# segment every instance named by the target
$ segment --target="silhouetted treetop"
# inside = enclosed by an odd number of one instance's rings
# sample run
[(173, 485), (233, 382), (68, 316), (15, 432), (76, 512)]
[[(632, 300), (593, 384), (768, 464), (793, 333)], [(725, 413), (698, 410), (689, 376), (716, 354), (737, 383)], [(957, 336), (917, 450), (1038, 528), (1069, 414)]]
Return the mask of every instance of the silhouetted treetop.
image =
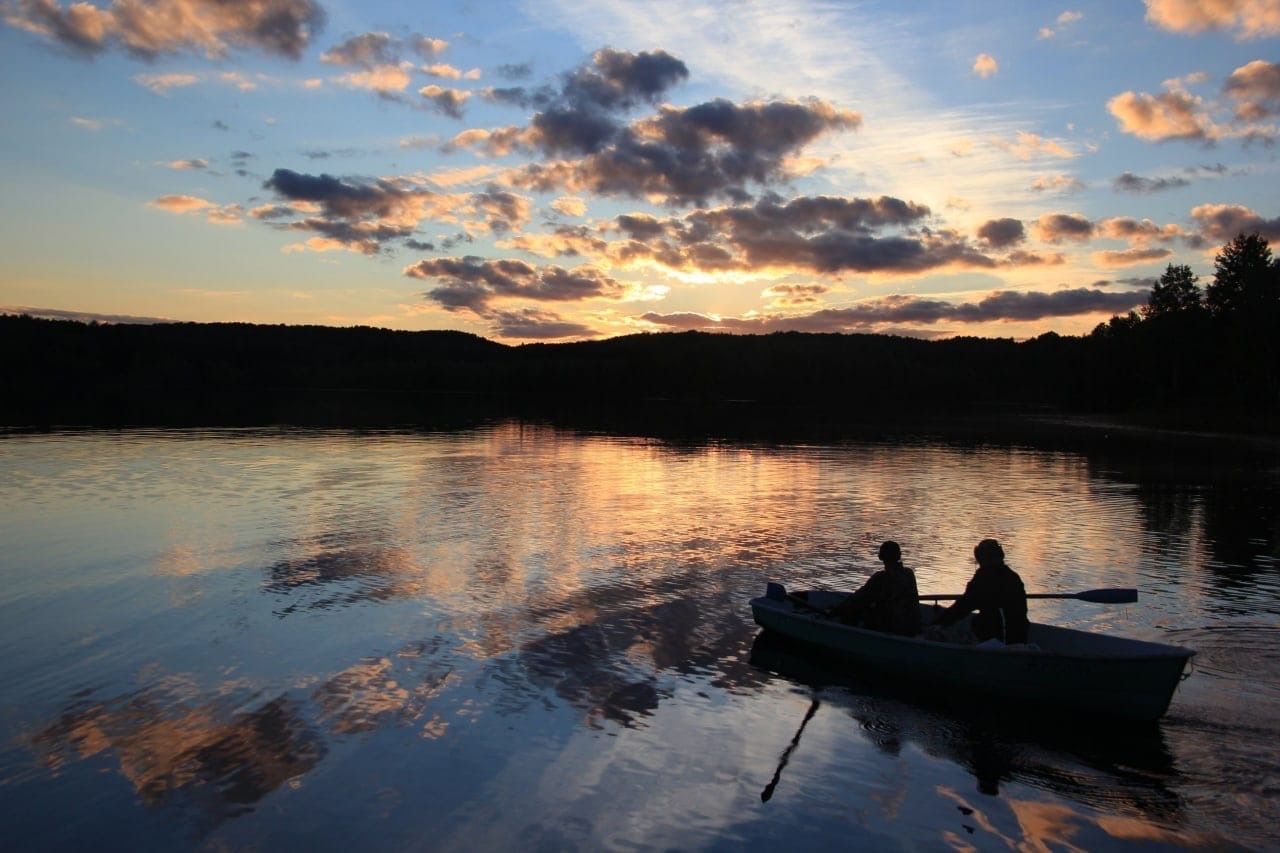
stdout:
[(1200, 311), (1203, 307), (1201, 291), (1197, 285), (1197, 278), (1189, 266), (1170, 264), (1153, 288), (1147, 304), (1142, 311), (1143, 316), (1148, 319), (1165, 316), (1173, 316)]

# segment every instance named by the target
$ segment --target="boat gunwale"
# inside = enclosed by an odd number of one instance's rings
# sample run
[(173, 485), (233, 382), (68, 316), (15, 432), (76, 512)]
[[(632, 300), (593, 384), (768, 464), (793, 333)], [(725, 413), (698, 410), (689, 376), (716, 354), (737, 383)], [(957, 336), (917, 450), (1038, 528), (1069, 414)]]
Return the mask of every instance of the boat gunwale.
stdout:
[(1147, 662), (1180, 658), (1185, 662), (1197, 654), (1195, 650), (1174, 645), (1090, 632), (1033, 622), (1032, 625), (1131, 643), (1140, 643), (1168, 651), (1143, 654), (1090, 654), (1004, 646), (986, 648), (888, 633), (820, 618), (815, 614), (801, 613), (792, 602), (781, 602), (761, 596), (749, 600), (754, 612), (756, 606), (762, 606), (779, 614), (848, 632), (855, 635), (862, 635), (923, 646), (972, 653), (1032, 656), (1059, 660), (1093, 662), (1100, 661), (1127, 662)]

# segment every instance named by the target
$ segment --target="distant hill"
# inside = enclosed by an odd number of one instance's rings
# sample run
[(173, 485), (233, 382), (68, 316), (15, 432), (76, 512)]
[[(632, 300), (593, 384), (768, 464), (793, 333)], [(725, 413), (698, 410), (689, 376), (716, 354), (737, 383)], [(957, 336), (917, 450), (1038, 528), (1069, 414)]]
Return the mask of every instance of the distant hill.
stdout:
[[(383, 401), (398, 398), (396, 421), (463, 410), (517, 414), (532, 411), (632, 411), (647, 405), (758, 406), (869, 418), (905, 413), (941, 414), (1038, 410), (1121, 412), (1137, 407), (1203, 406), (1219, 392), (1200, 351), (1171, 359), (1144, 340), (1099, 331), (1081, 338), (1047, 334), (1032, 340), (969, 338), (929, 341), (897, 336), (785, 333), (756, 336), (685, 333), (642, 334), (590, 342), (507, 346), (467, 333), (231, 323), (114, 325), (0, 316), (0, 352), (5, 366), (0, 381), (0, 424), (199, 424), (360, 422), (365, 408), (372, 423)], [(1177, 368), (1176, 384), (1165, 380)]]

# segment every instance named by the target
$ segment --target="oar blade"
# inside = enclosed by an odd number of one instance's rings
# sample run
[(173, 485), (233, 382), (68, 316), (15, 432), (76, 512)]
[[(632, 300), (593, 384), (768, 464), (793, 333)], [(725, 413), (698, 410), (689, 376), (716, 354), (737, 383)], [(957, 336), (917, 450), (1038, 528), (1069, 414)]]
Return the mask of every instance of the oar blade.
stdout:
[(1083, 592), (1076, 594), (1075, 598), (1088, 602), (1104, 604), (1120, 604), (1135, 603), (1138, 598), (1138, 591), (1134, 588), (1102, 588)]

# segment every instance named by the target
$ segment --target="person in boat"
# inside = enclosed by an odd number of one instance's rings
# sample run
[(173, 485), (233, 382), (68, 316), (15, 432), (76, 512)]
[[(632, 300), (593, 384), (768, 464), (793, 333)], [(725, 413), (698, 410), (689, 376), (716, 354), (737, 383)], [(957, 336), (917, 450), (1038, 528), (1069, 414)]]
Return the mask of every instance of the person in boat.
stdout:
[(878, 631), (906, 636), (918, 634), (921, 629), (918, 590), (914, 573), (902, 563), (900, 546), (895, 541), (885, 541), (879, 548), (878, 556), (885, 567), (873, 574), (861, 588), (851, 594), (832, 610), (832, 614), (843, 622)]
[(1006, 644), (1023, 644), (1027, 642), (1029, 624), (1027, 616), (1026, 591), (1020, 576), (1005, 564), (1003, 549), (995, 539), (984, 539), (974, 548), (974, 555), (979, 567), (967, 585), (963, 595), (933, 620), (933, 626), (945, 627), (978, 610), (971, 624), (971, 631), (979, 642), (995, 638)]

